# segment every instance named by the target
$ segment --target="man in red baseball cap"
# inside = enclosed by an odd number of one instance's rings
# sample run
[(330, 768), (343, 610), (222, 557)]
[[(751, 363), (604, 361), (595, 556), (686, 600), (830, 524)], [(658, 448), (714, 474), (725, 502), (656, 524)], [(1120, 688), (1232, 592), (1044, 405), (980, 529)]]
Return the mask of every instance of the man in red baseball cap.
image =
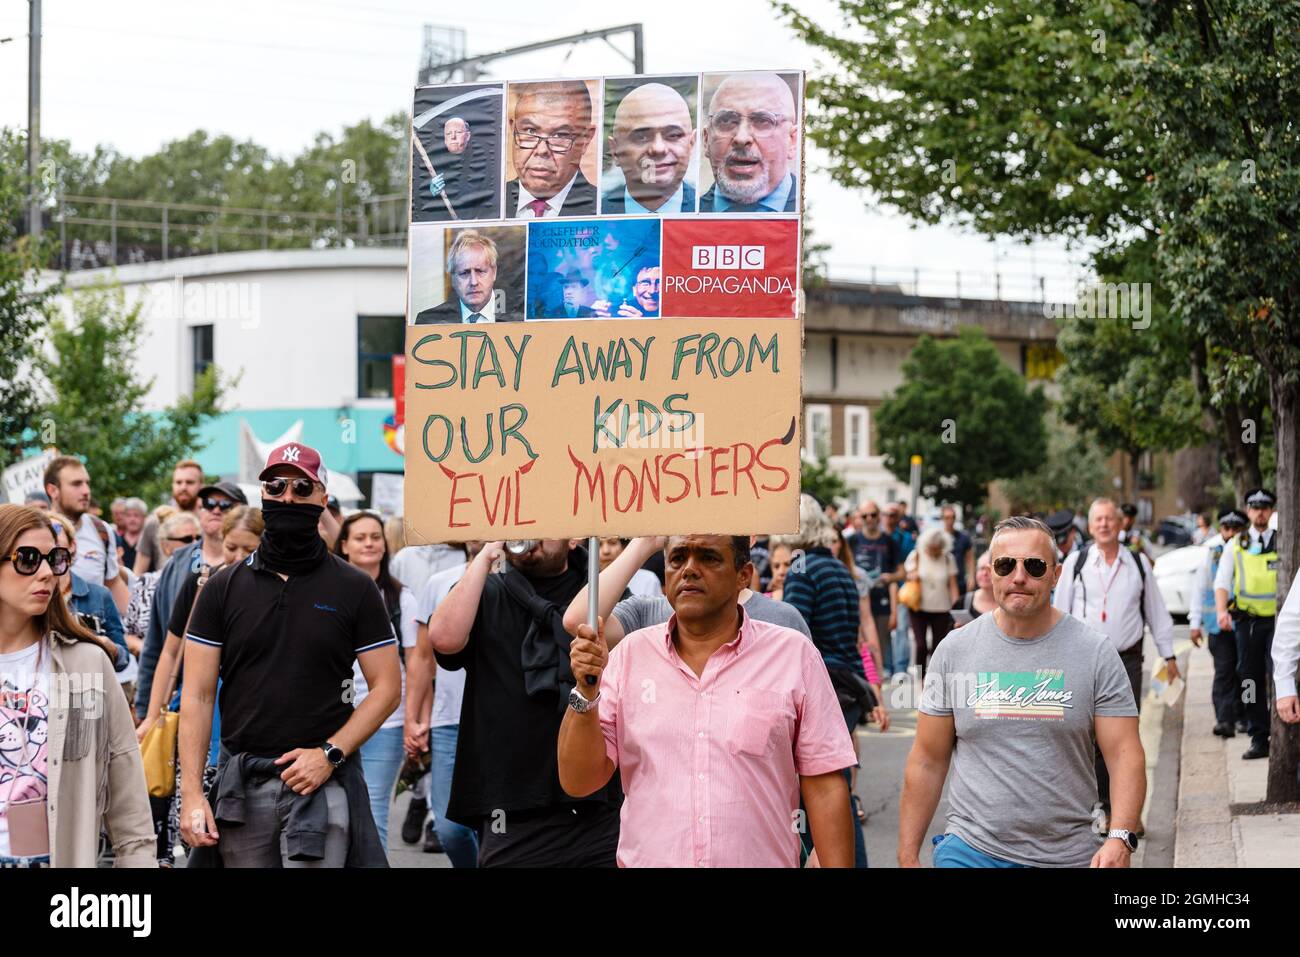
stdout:
[[(395, 636), (383, 600), (370, 575), (329, 552), (317, 528), (325, 510), (327, 473), (315, 448), (288, 442), (272, 450), (260, 476), (265, 530), (258, 549), (246, 560), (217, 572), (199, 594), (188, 628), (180, 737), (182, 834), (193, 850), (189, 866), (211, 865), (213, 850), (229, 867), (298, 867), (387, 866), (359, 761), (351, 759), (397, 707), (401, 694), (401, 677)], [(221, 676), (221, 764), (206, 797), (202, 781), (218, 672)], [(354, 710), (352, 662), (356, 661), (371, 690)]]

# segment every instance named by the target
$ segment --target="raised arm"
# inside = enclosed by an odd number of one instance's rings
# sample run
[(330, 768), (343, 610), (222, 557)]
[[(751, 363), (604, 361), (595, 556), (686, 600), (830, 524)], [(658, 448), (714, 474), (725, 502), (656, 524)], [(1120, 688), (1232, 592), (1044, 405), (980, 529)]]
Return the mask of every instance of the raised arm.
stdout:
[(467, 568), (463, 577), (441, 602), (428, 623), (428, 633), (434, 650), (443, 654), (456, 654), (465, 648), (474, 622), (477, 616), (480, 599), (488, 576), (495, 562), (505, 558), (504, 544), (500, 541), (487, 543)]
[[(662, 549), (666, 540), (662, 538), (643, 537), (632, 539), (623, 551), (599, 576), (599, 606), (598, 615), (608, 623), (612, 624), (612, 610), (628, 586), (633, 576), (655, 552)], [(571, 635), (576, 635), (578, 627), (587, 622), (588, 590), (585, 585), (574, 598), (566, 610), (563, 621), (566, 631)], [(606, 639), (612, 645), (618, 643), (607, 630)]]

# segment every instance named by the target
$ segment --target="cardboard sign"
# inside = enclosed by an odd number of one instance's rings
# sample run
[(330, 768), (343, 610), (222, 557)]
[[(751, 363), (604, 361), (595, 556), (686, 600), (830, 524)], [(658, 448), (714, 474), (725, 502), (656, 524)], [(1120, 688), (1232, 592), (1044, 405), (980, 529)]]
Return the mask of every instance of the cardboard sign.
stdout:
[(552, 322), (436, 330), (408, 327), (408, 436), (406, 462), (406, 522), (416, 541), (566, 537), (596, 534), (644, 535), (688, 532), (742, 534), (790, 529), (799, 482), (798, 430), (800, 341), (798, 324), (777, 320), (755, 321), (721, 334), (695, 320), (662, 320), (651, 323)]
[(13, 504), (22, 504), (29, 493), (43, 491), (43, 478), (46, 467), (59, 454), (53, 450), (48, 450), (38, 455), (30, 457), (4, 469), (2, 481), (7, 501)]
[[(419, 88), (411, 123), (418, 134), (441, 129), (447, 153), (470, 155), (475, 143), (502, 143), (499, 182), (478, 192), (501, 197), (500, 218), (479, 210), (471, 223), (448, 227), (431, 169), (455, 186), (435, 139), (414, 148), (405, 379), (405, 518), (408, 542), (682, 534), (769, 534), (795, 531), (798, 523), (802, 325), (800, 318), (803, 75), (744, 70), (734, 73), (535, 81), (500, 85)], [(480, 156), (473, 170), (490, 170)]]

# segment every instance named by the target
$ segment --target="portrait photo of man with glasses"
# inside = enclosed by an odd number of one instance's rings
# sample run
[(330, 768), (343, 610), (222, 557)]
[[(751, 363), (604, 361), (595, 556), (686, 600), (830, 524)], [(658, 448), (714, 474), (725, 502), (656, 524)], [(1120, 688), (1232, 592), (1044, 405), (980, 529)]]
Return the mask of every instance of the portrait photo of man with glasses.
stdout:
[(595, 143), (597, 130), (593, 103), (598, 101), (599, 81), (565, 80), (510, 85), (509, 98), (508, 137), (510, 168), (507, 173), (505, 213), (507, 217), (533, 219), (595, 215), (597, 192), (592, 180), (597, 179), (599, 159)]
[(703, 84), (704, 115), (701, 119), (704, 149), (713, 183), (700, 198), (699, 213), (786, 213), (798, 211), (800, 118), (798, 108), (799, 78), (794, 74), (785, 75), (768, 72), (749, 72), (720, 75), (705, 74)]

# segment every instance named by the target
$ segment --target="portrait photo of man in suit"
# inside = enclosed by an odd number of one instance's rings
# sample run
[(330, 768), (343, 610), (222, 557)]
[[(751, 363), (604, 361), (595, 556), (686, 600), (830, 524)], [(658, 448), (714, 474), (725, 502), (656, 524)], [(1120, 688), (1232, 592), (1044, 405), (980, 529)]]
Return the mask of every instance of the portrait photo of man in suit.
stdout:
[(601, 213), (606, 215), (694, 213), (696, 205), (695, 174), (697, 133), (693, 119), (696, 77), (675, 78), (673, 85), (658, 81), (630, 85), (628, 81), (610, 80), (605, 85), (607, 108), (615, 107), (609, 121), (608, 151)]
[(523, 321), (517, 305), (522, 302), (522, 288), (512, 293), (498, 282), (499, 253), (497, 242), (477, 229), (458, 230), (446, 256), (446, 267), (453, 295), (447, 301), (420, 311), (415, 320), (415, 325), (428, 324), (463, 323), (467, 324)]
[(713, 184), (700, 198), (699, 213), (777, 213), (798, 211), (798, 158), (800, 123), (792, 85), (777, 73), (751, 72), (728, 74), (712, 89), (707, 75), (704, 90), (708, 109), (702, 125), (704, 150), (712, 170)]
[(460, 85), (417, 88), (414, 107), (412, 155), (412, 217), (415, 223), (499, 218), (501, 214), (500, 131), (504, 100), (504, 86), (498, 84), (480, 87)]
[(536, 83), (512, 84), (511, 93), (517, 93), (509, 119), (509, 150), (515, 177), (506, 183), (505, 216), (516, 218), (540, 219), (567, 216), (590, 216), (596, 213), (596, 188), (582, 172), (583, 159), (596, 134), (592, 99), (587, 83), (580, 80), (560, 80)]

